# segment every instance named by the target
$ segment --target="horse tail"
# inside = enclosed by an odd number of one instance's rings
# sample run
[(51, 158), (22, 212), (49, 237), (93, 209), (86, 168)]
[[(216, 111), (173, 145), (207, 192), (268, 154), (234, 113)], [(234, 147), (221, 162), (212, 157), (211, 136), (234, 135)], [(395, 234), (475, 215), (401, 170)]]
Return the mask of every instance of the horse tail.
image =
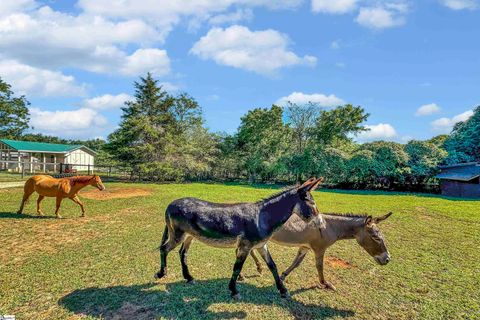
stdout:
[(31, 176), (25, 183), (24, 188), (24, 192), (20, 207), (20, 209), (16, 212), (20, 214), (23, 212), (24, 207), (28, 200), (31, 195), (35, 190), (35, 180)]

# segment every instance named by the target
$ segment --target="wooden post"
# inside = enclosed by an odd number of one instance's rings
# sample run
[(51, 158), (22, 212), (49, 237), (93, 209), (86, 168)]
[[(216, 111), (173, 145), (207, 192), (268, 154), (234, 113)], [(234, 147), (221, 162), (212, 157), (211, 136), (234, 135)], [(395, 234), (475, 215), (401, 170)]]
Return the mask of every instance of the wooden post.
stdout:
[(54, 156), (53, 163), (54, 161), (53, 169), (55, 170), (53, 170), (56, 174), (57, 167), (56, 163), (57, 161), (55, 153)]
[(45, 153), (42, 153), (42, 164), (43, 162), (42, 167), (42, 169), (45, 174), (46, 172), (46, 160)]
[(34, 173), (33, 172), (33, 157), (32, 153), (29, 153), (29, 163), (30, 161), (29, 170), (30, 174)]
[(25, 175), (25, 164), (23, 161), (21, 164), (21, 174), (22, 180), (24, 179)]
[(21, 155), (19, 151), (17, 151), (17, 163), (18, 161), (17, 167), (18, 171), (21, 171), (22, 170)]
[(63, 163), (60, 163), (60, 174), (64, 173), (63, 172)]

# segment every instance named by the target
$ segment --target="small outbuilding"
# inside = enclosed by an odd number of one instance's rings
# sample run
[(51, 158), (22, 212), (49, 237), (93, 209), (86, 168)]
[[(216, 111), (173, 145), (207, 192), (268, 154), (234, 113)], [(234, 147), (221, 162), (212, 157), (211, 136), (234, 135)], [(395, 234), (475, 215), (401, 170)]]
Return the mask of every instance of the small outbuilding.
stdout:
[(441, 194), (446, 196), (466, 198), (480, 198), (480, 163), (476, 162), (457, 164), (439, 167), (441, 171), (436, 177), (436, 178), (440, 179)]
[(96, 152), (83, 145), (78, 145), (60, 144), (37, 142), (12, 140), (6, 139), (0, 139), (0, 169), (12, 171), (17, 171), (21, 170), (22, 163), (26, 164), (25, 170), (32, 172), (57, 172), (60, 168), (60, 164), (69, 164), (73, 170), (87, 170), (87, 168), (93, 168)]

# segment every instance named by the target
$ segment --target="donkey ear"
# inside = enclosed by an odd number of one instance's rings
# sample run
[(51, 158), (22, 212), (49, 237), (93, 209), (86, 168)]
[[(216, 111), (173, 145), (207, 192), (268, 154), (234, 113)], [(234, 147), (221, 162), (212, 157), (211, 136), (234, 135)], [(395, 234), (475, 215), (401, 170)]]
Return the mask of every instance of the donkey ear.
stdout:
[(386, 219), (392, 215), (393, 213), (394, 212), (390, 212), (385, 215), (380, 217), (375, 218), (374, 221), (376, 223), (378, 223)]
[(314, 182), (316, 183), (314, 183), (309, 187), (309, 191), (313, 191), (324, 181), (324, 177), (321, 177)]
[(298, 189), (301, 189), (306, 188), (312, 185), (316, 180), (316, 178), (315, 177), (311, 177), (311, 178), (304, 182)]
[(373, 220), (372, 216), (367, 216), (364, 221), (364, 224), (368, 226), (368, 225), (372, 224)]

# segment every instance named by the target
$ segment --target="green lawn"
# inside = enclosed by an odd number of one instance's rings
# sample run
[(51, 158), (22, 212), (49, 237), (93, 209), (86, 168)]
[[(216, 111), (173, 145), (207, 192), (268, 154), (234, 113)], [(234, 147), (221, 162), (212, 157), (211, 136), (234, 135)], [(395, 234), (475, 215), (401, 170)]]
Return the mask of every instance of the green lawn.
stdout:
[[(338, 289), (334, 292), (315, 288), (317, 277), (311, 253), (301, 267), (293, 272), (286, 282), (292, 296), (290, 300), (281, 299), (268, 271), (258, 277), (252, 260), (248, 259), (244, 270), (247, 280), (238, 285), (243, 297), (241, 301), (231, 301), (227, 287), (234, 260), (234, 249), (213, 249), (195, 241), (189, 253), (190, 270), (197, 280), (195, 285), (184, 284), (177, 252), (169, 255), (169, 275), (158, 282), (152, 277), (158, 268), (158, 247), (163, 229), (165, 208), (170, 201), (185, 196), (192, 196), (219, 202), (255, 201), (276, 191), (272, 188), (211, 184), (160, 185), (107, 183), (107, 189), (139, 188), (153, 192), (149, 196), (103, 200), (84, 199), (88, 217), (81, 219), (79, 209), (72, 201), (64, 201), (62, 208), (63, 219), (53, 219), (54, 199), (44, 200), (44, 210), (50, 218), (37, 218), (34, 214), (35, 197), (31, 199), (23, 216), (15, 215), (21, 197), (20, 188), (0, 190), (0, 314), (15, 314), (18, 319), (75, 319), (79, 318), (140, 319), (165, 318), (195, 319), (202, 318), (302, 319), (317, 318), (392, 319), (480, 319), (480, 202), (445, 199), (437, 196), (359, 192), (331, 191), (315, 192), (315, 198), (322, 211), (369, 213), (377, 216), (392, 210), (395, 214), (381, 225), (393, 260), (386, 266), (380, 266), (352, 240), (337, 243), (326, 253), (351, 264), (348, 269), (326, 264), (326, 276)], [(284, 270), (295, 256), (296, 249), (270, 245), (272, 254), (280, 270)]]

